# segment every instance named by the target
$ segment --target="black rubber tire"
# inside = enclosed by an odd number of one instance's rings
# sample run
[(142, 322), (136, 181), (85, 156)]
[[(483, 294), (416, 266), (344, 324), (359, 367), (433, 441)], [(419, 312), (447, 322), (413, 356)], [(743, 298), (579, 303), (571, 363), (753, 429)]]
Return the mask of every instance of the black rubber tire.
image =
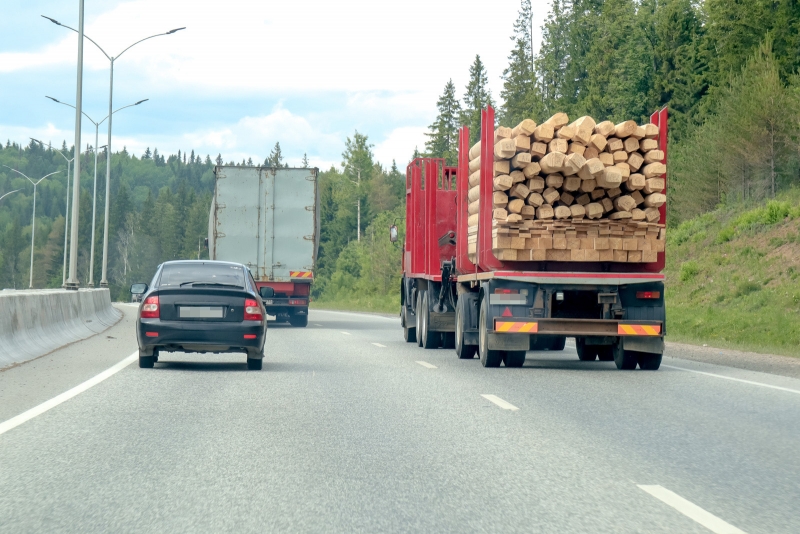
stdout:
[(607, 362), (614, 361), (613, 346), (607, 345), (603, 346), (597, 346), (598, 357), (599, 361), (603, 361)]
[(420, 348), (422, 345), (422, 326), (421, 322), (422, 318), (422, 298), (424, 291), (420, 290), (416, 292), (415, 314), (416, 334), (416, 338), (417, 344)]
[(251, 358), (247, 357), (247, 366), (248, 370), (262, 370), (263, 362), (263, 358)]
[(566, 336), (556, 336), (553, 340), (548, 350), (555, 351), (563, 351), (565, 347), (566, 343)]
[(503, 354), (500, 350), (488, 350), (488, 330), (487, 321), (489, 320), (488, 313), (488, 299), (483, 299), (480, 306), (479, 327), (479, 351), (480, 360), (483, 366), (492, 368), (499, 367), (503, 359)]
[(401, 313), (401, 324), (404, 330), (403, 335), (406, 342), (413, 343), (417, 341), (416, 334), (416, 326), (408, 326), (408, 309), (404, 304)]
[(662, 354), (657, 354), (637, 352), (637, 359), (640, 370), (653, 371), (658, 370), (661, 364), (662, 360)]
[(586, 345), (584, 338), (576, 338), (576, 350), (580, 361), (595, 361), (598, 357), (598, 346), (592, 345)]
[(526, 351), (504, 351), (503, 359), (506, 367), (513, 368), (518, 368), (523, 367), (526, 357)]
[(439, 347), (441, 342), (441, 334), (429, 330), (429, 320), (430, 316), (429, 312), (428, 291), (422, 291), (420, 299), (421, 305), (418, 310), (420, 328), (418, 333), (420, 338), (420, 345), (425, 349), (434, 349)]
[(139, 355), (139, 368), (153, 368), (156, 360), (156, 356), (145, 356)]
[(443, 349), (455, 349), (455, 332), (442, 332), (441, 335), (441, 344)]
[(470, 298), (463, 297), (458, 300), (456, 308), (456, 319), (455, 350), (459, 359), (473, 359), (477, 353), (478, 347), (475, 345), (464, 345), (464, 338), (465, 322), (466, 308), (473, 302)]
[(623, 350), (621, 342), (617, 344), (613, 346), (613, 356), (616, 367), (620, 370), (635, 370), (638, 363), (636, 352)]
[(292, 327), (306, 327), (308, 324), (308, 315), (293, 315), (289, 317), (289, 322)]

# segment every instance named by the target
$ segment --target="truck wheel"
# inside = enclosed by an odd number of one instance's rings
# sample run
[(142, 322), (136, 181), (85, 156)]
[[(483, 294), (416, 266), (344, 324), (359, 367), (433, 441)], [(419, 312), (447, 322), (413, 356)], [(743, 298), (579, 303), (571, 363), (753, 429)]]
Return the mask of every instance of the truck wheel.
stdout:
[(420, 299), (421, 307), (418, 307), (417, 313), (420, 318), (419, 323), (420, 325), (419, 330), (420, 346), (426, 349), (431, 349), (438, 348), (441, 341), (441, 336), (437, 333), (429, 331), (429, 320), (430, 316), (428, 304), (428, 292), (427, 290), (420, 293)]
[(637, 359), (637, 353), (630, 351), (625, 351), (622, 347), (621, 339), (617, 344), (613, 346), (613, 357), (617, 368), (621, 370), (635, 370), (638, 362)]
[(606, 362), (615, 360), (614, 359), (613, 346), (606, 345), (597, 347), (598, 357), (599, 361), (606, 361)]
[(289, 322), (291, 326), (296, 327), (306, 327), (308, 323), (308, 315), (291, 315), (289, 318)]
[(565, 347), (566, 341), (566, 336), (556, 336), (553, 340), (548, 350), (555, 351), (563, 351)]
[(442, 348), (447, 349), (453, 349), (455, 346), (455, 332), (446, 332), (441, 334)]
[(598, 356), (598, 346), (586, 345), (584, 338), (576, 338), (576, 350), (580, 361), (595, 361)]
[(409, 326), (408, 315), (408, 308), (404, 305), (401, 312), (401, 324), (403, 327), (404, 333), (404, 338), (407, 343), (416, 342), (416, 330), (415, 326)]
[(511, 368), (519, 368), (523, 366), (526, 358), (526, 351), (505, 351), (504, 360), (505, 366)]
[(455, 344), (455, 350), (459, 359), (473, 359), (477, 351), (478, 347), (474, 345), (465, 345), (464, 340), (465, 324), (467, 312), (467, 308), (472, 302), (472, 300), (462, 296), (458, 301), (456, 308), (456, 321)]
[(645, 370), (651, 371), (655, 371), (659, 369), (662, 359), (662, 354), (657, 354), (637, 352), (637, 359), (640, 369)]
[(479, 355), (481, 362), (484, 367), (499, 367), (503, 359), (503, 355), (501, 351), (488, 349), (488, 326), (487, 322), (489, 321), (488, 298), (485, 298), (481, 303), (479, 321)]

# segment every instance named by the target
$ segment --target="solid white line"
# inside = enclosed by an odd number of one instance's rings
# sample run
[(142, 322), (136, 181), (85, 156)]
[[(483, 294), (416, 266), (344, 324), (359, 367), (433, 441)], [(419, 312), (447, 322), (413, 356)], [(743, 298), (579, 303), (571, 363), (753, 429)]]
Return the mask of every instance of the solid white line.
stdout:
[(496, 396), (491, 394), (482, 394), (481, 396), (500, 407), (507, 410), (515, 411), (519, 410), (519, 408)]
[(659, 485), (638, 485), (639, 488), (665, 503), (716, 534), (745, 534), (744, 531), (737, 528), (673, 492)]
[(0, 423), (0, 435), (67, 401), (117, 373), (138, 359), (138, 351), (137, 351), (113, 366), (97, 375), (65, 392), (30, 409), (12, 418)]
[(416, 363), (424, 367), (431, 369), (436, 369), (437, 367), (427, 362), (423, 361), (416, 361)]
[(375, 346), (383, 348), (386, 348), (386, 346), (379, 343), (371, 343)]
[(670, 365), (662, 364), (662, 367), (665, 367), (708, 376), (723, 379), (759, 386), (778, 390), (798, 394), (800, 394), (800, 390), (793, 389), (742, 379), (706, 372), (680, 367)]
[(349, 335), (347, 336), (353, 335), (350, 333), (342, 331), (341, 333), (345, 335)]

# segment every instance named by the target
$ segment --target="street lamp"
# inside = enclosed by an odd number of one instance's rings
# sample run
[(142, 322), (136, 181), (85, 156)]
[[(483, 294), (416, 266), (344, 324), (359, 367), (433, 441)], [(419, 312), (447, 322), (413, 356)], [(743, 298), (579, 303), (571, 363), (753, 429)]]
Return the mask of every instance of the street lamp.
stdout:
[[(113, 77), (114, 63), (121, 55), (134, 46), (142, 42), (159, 36), (170, 35), (186, 28), (181, 27), (147, 37), (134, 43), (115, 56), (111, 56), (97, 43), (87, 35), (83, 34), (83, 36), (95, 45), (107, 58), (110, 62), (109, 114), (107, 147), (109, 156), (107, 160), (106, 189), (103, 252), (102, 271), (100, 287), (108, 287), (107, 274), (108, 246), (108, 229), (110, 186), (111, 152), (112, 115), (113, 89)], [(55, 24), (79, 33), (80, 36), (82, 33), (52, 18), (43, 15), (41, 16)]]
[[(94, 261), (96, 206), (97, 178), (97, 165), (99, 134), (99, 125), (103, 123), (110, 116), (107, 116), (98, 122), (94, 121), (89, 115), (82, 111), (82, 114), (96, 126), (96, 138), (94, 154), (95, 154), (94, 169), (94, 183), (93, 200), (90, 257), (90, 270), (88, 287), (94, 287), (93, 275)], [(132, 104), (119, 108), (111, 113), (111, 115), (121, 110), (138, 105), (150, 99), (144, 99)], [(69, 107), (75, 109), (75, 106), (58, 100), (49, 96), (45, 97), (55, 102)], [(106, 189), (106, 199), (110, 194)], [(106, 212), (106, 217), (109, 215)]]
[(16, 192), (20, 191), (19, 189), (7, 193), (1, 196), (0, 195), (0, 200), (1, 200), (6, 197)]
[(357, 170), (358, 181), (349, 180), (357, 186), (358, 195), (357, 202), (357, 242), (360, 242), (360, 195), (361, 197), (360, 188), (360, 170)]
[(34, 248), (35, 226), (36, 197), (38, 184), (49, 176), (56, 174), (61, 171), (56, 171), (45, 176), (36, 181), (33, 180), (23, 173), (10, 167), (3, 165), (5, 167), (21, 175), (30, 181), (34, 187), (33, 206), (32, 225), (31, 248), (30, 273), (29, 288), (32, 288), (33, 270)]
[[(74, 158), (67, 158), (61, 151), (57, 150), (55, 152), (62, 156), (67, 161), (67, 186), (66, 191), (67, 195), (66, 202), (65, 225), (64, 234), (64, 252), (63, 259), (62, 282), (62, 288), (66, 287), (66, 271), (68, 250), (67, 245), (68, 245), (69, 223), (70, 219), (69, 215), (70, 201), (70, 165), (74, 160)], [(44, 143), (38, 139), (30, 138), (33, 141), (37, 142), (44, 147)], [(48, 148), (52, 149), (51, 143), (48, 143)]]

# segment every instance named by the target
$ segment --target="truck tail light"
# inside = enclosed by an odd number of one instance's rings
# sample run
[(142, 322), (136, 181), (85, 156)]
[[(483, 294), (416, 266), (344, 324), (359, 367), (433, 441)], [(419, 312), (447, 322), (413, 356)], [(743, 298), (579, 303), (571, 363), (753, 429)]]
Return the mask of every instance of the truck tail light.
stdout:
[(141, 309), (140, 316), (141, 318), (156, 319), (160, 318), (160, 313), (159, 296), (149, 296), (144, 302)]
[(306, 303), (307, 302), (303, 299), (289, 299), (289, 305), (305, 305)]
[(636, 293), (636, 299), (660, 299), (661, 295), (660, 291), (640, 291)]
[(252, 299), (246, 299), (245, 302), (244, 320), (249, 321), (262, 321), (263, 317), (260, 306), (259, 306), (258, 302)]

